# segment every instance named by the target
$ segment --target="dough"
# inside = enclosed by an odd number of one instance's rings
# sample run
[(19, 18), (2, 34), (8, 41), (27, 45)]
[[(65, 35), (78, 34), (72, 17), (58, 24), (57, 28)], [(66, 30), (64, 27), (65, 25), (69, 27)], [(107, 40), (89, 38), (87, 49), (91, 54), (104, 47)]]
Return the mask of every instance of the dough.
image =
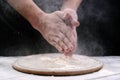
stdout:
[(27, 56), (20, 58), (13, 64), (13, 68), (15, 68), (17, 70), (24, 72), (36, 74), (52, 75), (68, 75), (81, 74), (93, 72), (98, 70), (102, 68), (102, 63), (100, 61), (90, 58), (86, 56), (77, 55), (73, 55), (73, 57), (67, 57), (59, 53), (55, 54), (43, 54), (35, 55)]

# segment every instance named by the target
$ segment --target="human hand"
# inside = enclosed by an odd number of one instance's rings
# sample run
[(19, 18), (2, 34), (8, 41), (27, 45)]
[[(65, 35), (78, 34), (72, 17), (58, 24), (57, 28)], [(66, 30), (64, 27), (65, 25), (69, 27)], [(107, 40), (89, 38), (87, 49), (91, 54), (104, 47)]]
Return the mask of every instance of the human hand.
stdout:
[[(66, 16), (66, 18), (65, 19), (69, 19), (65, 21), (70, 21), (66, 23), (72, 24), (72, 26), (77, 27), (81, 24), (78, 22), (78, 16), (76, 11), (72, 9), (70, 9), (68, 8), (61, 11), (64, 13), (64, 18)], [(67, 15), (67, 16), (66, 15)]]
[(38, 18), (38, 20), (37, 24), (33, 25), (35, 29), (37, 29), (48, 42), (55, 47), (56, 47), (56, 49), (60, 52), (65, 54), (66, 55), (71, 55), (71, 53), (75, 50), (77, 38), (76, 31), (76, 26), (77, 26), (73, 19), (72, 20), (72, 16), (68, 13), (66, 12), (68, 11), (63, 12), (65, 11), (55, 11), (55, 12), (48, 14), (46, 14), (46, 13)]
[(68, 55), (72, 55), (72, 53), (76, 50), (77, 42), (77, 37), (76, 26), (77, 28), (80, 24), (78, 21), (78, 17), (76, 11), (72, 9), (67, 8), (67, 9), (62, 10), (64, 14), (64, 21), (66, 24), (68, 26), (72, 28), (73, 28), (73, 36), (74, 34), (72, 41), (73, 39), (72, 44), (74, 45), (73, 50), (74, 51), (72, 51), (64, 54)]

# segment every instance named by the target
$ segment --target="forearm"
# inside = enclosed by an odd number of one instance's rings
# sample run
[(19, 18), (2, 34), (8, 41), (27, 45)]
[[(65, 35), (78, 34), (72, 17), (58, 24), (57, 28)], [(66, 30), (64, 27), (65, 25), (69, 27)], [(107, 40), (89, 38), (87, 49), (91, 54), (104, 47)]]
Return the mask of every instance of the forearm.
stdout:
[(5, 0), (17, 11), (26, 19), (32, 24), (32, 23), (35, 24), (35, 20), (37, 20), (37, 17), (45, 13), (31, 0)]
[(75, 10), (76, 12), (79, 6), (82, 1), (83, 0), (64, 0), (61, 10), (63, 10), (69, 8)]

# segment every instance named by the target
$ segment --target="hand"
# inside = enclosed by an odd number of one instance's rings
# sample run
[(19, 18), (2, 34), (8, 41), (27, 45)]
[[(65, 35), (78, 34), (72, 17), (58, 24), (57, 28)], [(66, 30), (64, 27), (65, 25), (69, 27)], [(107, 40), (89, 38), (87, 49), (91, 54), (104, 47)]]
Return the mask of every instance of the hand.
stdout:
[(68, 26), (72, 28), (73, 28), (74, 39), (73, 37), (72, 41), (73, 39), (72, 44), (74, 45), (73, 50), (73, 51), (66, 53), (64, 54), (67, 55), (72, 55), (72, 53), (76, 50), (77, 42), (77, 37), (76, 26), (77, 28), (80, 24), (78, 21), (78, 17), (76, 11), (72, 9), (64, 9), (63, 12), (64, 12), (64, 16), (65, 22), (67, 25)]
[[(75, 10), (67, 8), (67, 9), (62, 10), (62, 11), (64, 14), (64, 16), (69, 17), (67, 18), (71, 23), (72, 25), (73, 23), (73, 26), (77, 27), (81, 24), (78, 22), (78, 16)], [(66, 16), (66, 15), (67, 15), (68, 16)]]
[(77, 38), (76, 33), (76, 27), (75, 27), (76, 25), (72, 22), (73, 20), (70, 14), (69, 16), (69, 12), (68, 14), (66, 13), (64, 13), (64, 11), (56, 11), (50, 14), (46, 14), (46, 13), (38, 18), (38, 21), (34, 28), (38, 30), (42, 35), (51, 45), (55, 46), (58, 51), (59, 49), (59, 52), (64, 53), (66, 55), (71, 55), (70, 52), (71, 54), (74, 50), (76, 46), (76, 42)]

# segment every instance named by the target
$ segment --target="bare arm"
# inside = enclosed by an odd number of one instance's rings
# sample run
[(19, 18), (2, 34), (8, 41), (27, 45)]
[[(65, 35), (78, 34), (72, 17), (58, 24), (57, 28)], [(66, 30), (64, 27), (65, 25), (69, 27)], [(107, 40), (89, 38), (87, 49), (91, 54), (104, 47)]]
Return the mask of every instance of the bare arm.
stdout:
[(46, 14), (32, 1), (34, 0), (5, 0), (17, 11), (26, 19), (33, 25), (35, 25), (38, 19), (38, 17), (44, 15), (42, 14)]
[(62, 10), (69, 8), (74, 10), (77, 11), (77, 9), (82, 1), (83, 0), (64, 0), (64, 2), (61, 9)]
[[(33, 1), (34, 0), (5, 0), (17, 11), (27, 20), (28, 20), (33, 27), (34, 28), (40, 32), (44, 38), (60, 52), (65, 54), (66, 55), (71, 55), (75, 49), (77, 39), (76, 32), (76, 26), (80, 25), (79, 24), (79, 22), (77, 20), (77, 16), (76, 11), (81, 1), (82, 0), (65, 0), (63, 5), (61, 11), (57, 11), (50, 13), (46, 13), (39, 8)], [(65, 23), (70, 23), (70, 25), (68, 25)], [(72, 10), (69, 10), (70, 9)], [(67, 22), (64, 22), (65, 21)]]
[(68, 24), (69, 28), (71, 25), (73, 27), (73, 31), (74, 37), (72, 39), (73, 42), (72, 43), (74, 46), (72, 51), (70, 52), (66, 52), (65, 55), (72, 55), (76, 49), (77, 45), (77, 36), (76, 27), (80, 25), (79, 21), (78, 20), (77, 10), (82, 1), (83, 0), (64, 0), (63, 4), (61, 8), (61, 12), (62, 10), (67, 17), (68, 18), (64, 20), (67, 21), (64, 23)]
[[(71, 24), (73, 22), (77, 22), (78, 19), (77, 10), (79, 6), (82, 2), (82, 0), (64, 0), (63, 4), (61, 8), (61, 12), (62, 11), (67, 14), (69, 14), (72, 18)], [(76, 26), (80, 25), (78, 24), (78, 22)]]

